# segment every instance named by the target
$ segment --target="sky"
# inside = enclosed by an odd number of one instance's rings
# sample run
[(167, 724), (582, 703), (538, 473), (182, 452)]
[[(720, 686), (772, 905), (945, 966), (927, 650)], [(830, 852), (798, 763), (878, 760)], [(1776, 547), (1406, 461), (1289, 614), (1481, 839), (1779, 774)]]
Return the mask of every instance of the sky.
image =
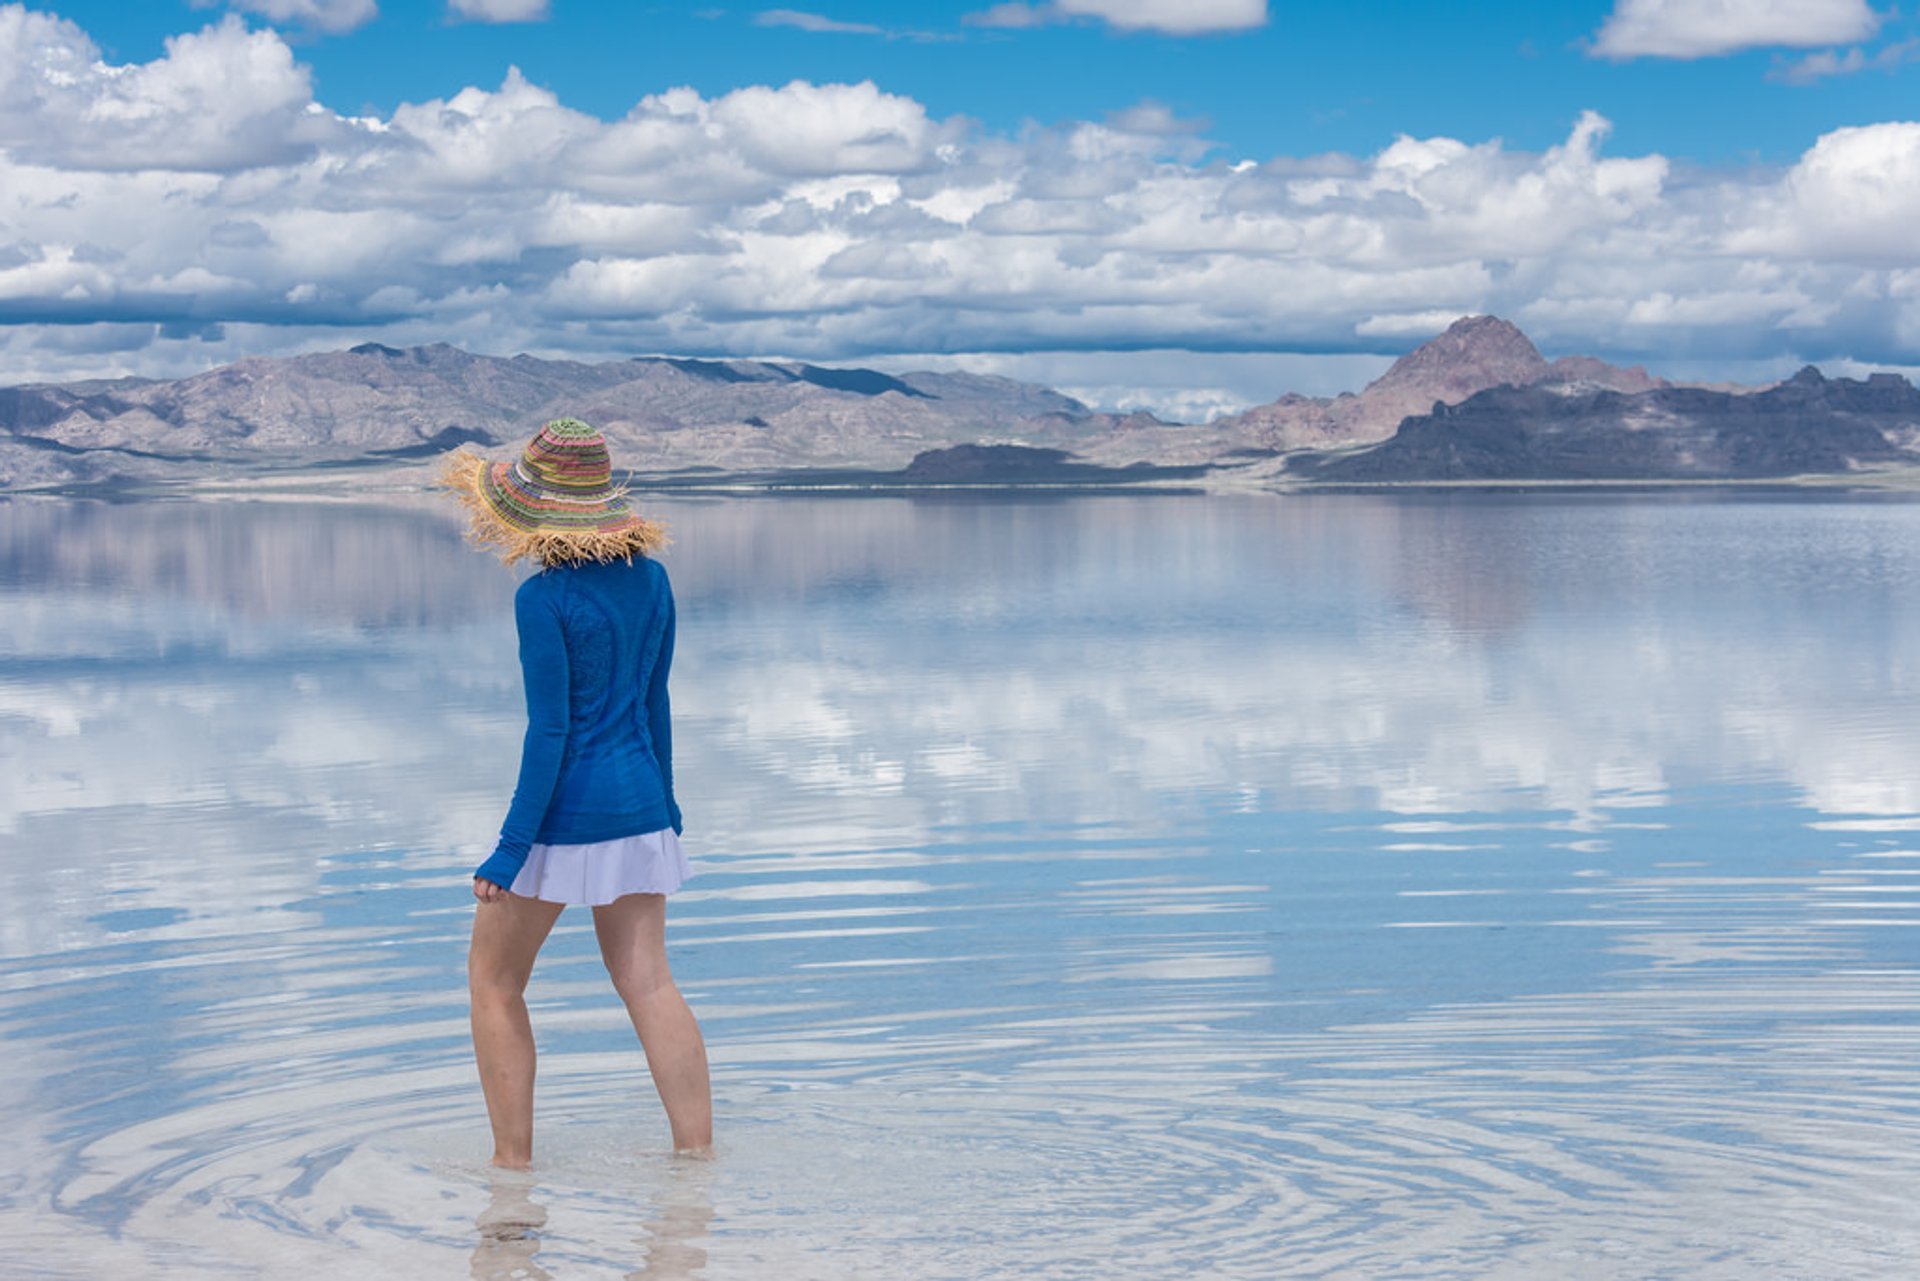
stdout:
[(1591, 3), (1226, 0), (797, 0), (810, 8), (513, 0), (69, 0), (49, 9), (0, 3), (0, 382), (189, 373), (242, 357), (337, 349), (370, 340), (595, 360), (656, 353), (977, 370), (1043, 381), (1102, 405), (1195, 420), (1282, 394), (1354, 389), (1458, 316), (1490, 312), (1517, 322), (1548, 355), (1592, 354), (1677, 377), (1757, 380), (1815, 361), (1833, 373), (1920, 366), (1920, 20), (1864, 0), (1595, 0)]

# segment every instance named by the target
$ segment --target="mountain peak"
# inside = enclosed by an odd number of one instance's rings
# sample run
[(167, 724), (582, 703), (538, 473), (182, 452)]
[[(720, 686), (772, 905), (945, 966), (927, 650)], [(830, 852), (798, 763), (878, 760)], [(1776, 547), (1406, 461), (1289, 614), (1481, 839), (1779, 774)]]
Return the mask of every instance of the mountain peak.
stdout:
[(1442, 333), (1398, 359), (1381, 377), (1370, 383), (1358, 397), (1356, 423), (1366, 435), (1388, 435), (1404, 417), (1429, 412), (1437, 401), (1451, 406), (1484, 389), (1502, 385), (1527, 386), (1551, 377), (1551, 367), (1523, 332), (1508, 321), (1487, 314), (1458, 318)]
[(1388, 370), (1359, 393), (1322, 401), (1287, 395), (1233, 419), (1258, 426), (1263, 444), (1291, 447), (1349, 444), (1386, 438), (1406, 417), (1429, 414), (1436, 403), (1452, 407), (1481, 391), (1500, 386), (1526, 387), (1544, 383), (1636, 393), (1667, 385), (1640, 367), (1622, 369), (1590, 356), (1564, 356), (1550, 364), (1517, 325), (1494, 315), (1468, 315), (1454, 320), (1446, 330), (1395, 361)]
[(1455, 320), (1444, 332), (1405, 355), (1369, 387), (1368, 391), (1433, 387), (1437, 391), (1472, 385), (1473, 389), (1501, 384), (1526, 385), (1547, 375), (1548, 364), (1528, 337), (1513, 323), (1492, 315), (1473, 315)]
[(1440, 341), (1452, 337), (1460, 339), (1481, 339), (1492, 338), (1504, 342), (1516, 342), (1532, 346), (1521, 330), (1511, 322), (1492, 314), (1465, 315), (1456, 320), (1440, 335), (1434, 341)]

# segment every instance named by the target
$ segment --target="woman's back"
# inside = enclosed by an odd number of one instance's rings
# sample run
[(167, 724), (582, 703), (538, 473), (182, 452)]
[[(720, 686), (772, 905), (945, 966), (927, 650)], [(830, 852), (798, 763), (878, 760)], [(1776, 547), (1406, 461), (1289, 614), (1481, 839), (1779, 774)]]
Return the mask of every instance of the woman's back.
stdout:
[(519, 784), (502, 831), (501, 853), (516, 867), (533, 844), (588, 844), (682, 825), (673, 794), (670, 708), (667, 689), (675, 636), (674, 604), (666, 572), (655, 560), (635, 559), (551, 567), (525, 580), (516, 593), (516, 617), (529, 720)]
[(649, 744), (644, 701), (661, 657), (666, 630), (672, 614), (672, 597), (663, 568), (655, 561), (639, 557), (632, 562), (590, 563), (552, 568), (527, 580), (519, 590), (543, 596), (557, 613), (568, 659), (569, 757), (588, 751), (615, 750), (634, 739)]

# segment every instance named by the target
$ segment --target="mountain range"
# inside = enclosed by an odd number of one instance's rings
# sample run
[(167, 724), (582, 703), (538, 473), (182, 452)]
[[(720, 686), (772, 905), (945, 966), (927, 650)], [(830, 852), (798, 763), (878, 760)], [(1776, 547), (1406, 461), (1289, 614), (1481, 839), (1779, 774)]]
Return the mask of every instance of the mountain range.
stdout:
[(1904, 378), (1885, 372), (1861, 380), (1830, 379), (1810, 365), (1779, 385), (1743, 394), (1704, 388), (1663, 387), (1632, 395), (1598, 387), (1542, 384), (1488, 388), (1454, 405), (1437, 402), (1427, 414), (1407, 417), (1392, 437), (1372, 449), (1326, 460), (1299, 460), (1300, 471), (1317, 479), (1346, 482), (1513, 480), (1734, 480), (1833, 474), (1920, 461), (1920, 393)]
[(349, 350), (284, 358), (251, 358), (178, 380), (119, 380), (0, 387), (0, 489), (191, 482), (414, 465), (461, 443), (502, 448), (551, 416), (576, 415), (604, 429), (621, 463), (645, 475), (774, 474), (820, 469), (899, 473), (907, 482), (956, 475), (977, 481), (1144, 471), (1266, 484), (1542, 479), (1745, 478), (1920, 463), (1920, 396), (1904, 378), (1827, 379), (1813, 369), (1773, 388), (1740, 392), (1673, 385), (1646, 372), (1574, 355), (1549, 362), (1517, 327), (1493, 316), (1466, 317), (1403, 357), (1362, 391), (1324, 399), (1293, 394), (1201, 426), (1102, 412), (1046, 387), (969, 373), (891, 373), (786, 362), (645, 357), (597, 363), (478, 355), (440, 344), (402, 350), (369, 342)]
[(730, 471), (817, 466), (894, 466), (926, 448), (1022, 432), (1030, 423), (1095, 424), (1103, 418), (1069, 396), (1006, 379), (966, 374), (891, 374), (786, 363), (645, 358), (600, 363), (480, 356), (441, 344), (406, 350), (366, 343), (350, 350), (285, 358), (250, 358), (175, 381), (128, 380), (0, 388), (0, 486), (187, 479), (249, 471), (415, 460), (469, 441), (486, 447), (522, 438), (547, 418), (571, 414), (604, 429), (623, 464), (645, 471), (706, 467)]

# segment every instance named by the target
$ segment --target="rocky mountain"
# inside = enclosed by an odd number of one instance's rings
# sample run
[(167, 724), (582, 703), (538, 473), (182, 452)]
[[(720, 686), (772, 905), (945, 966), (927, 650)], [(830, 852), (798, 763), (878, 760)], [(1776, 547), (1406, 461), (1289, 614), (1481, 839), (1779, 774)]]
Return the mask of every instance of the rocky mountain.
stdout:
[(1427, 414), (1406, 418), (1392, 438), (1358, 454), (1299, 464), (1302, 472), (1315, 480), (1349, 482), (1499, 480), (1749, 479), (1851, 471), (1876, 465), (1920, 461), (1920, 390), (1895, 374), (1874, 374), (1863, 380), (1827, 378), (1811, 365), (1780, 385), (1743, 395), (1701, 388), (1662, 387), (1636, 394), (1578, 385), (1503, 386), (1476, 393), (1455, 406), (1436, 402)]
[(1360, 392), (1325, 399), (1293, 394), (1203, 426), (1186, 428), (1154, 423), (1118, 424), (1086, 448), (1087, 455), (1113, 465), (1141, 457), (1164, 463), (1189, 463), (1230, 456), (1345, 447), (1385, 439), (1409, 416), (1426, 412), (1435, 403), (1456, 404), (1491, 387), (1548, 385), (1639, 392), (1669, 385), (1638, 366), (1623, 369), (1591, 357), (1565, 357), (1549, 362), (1517, 326), (1494, 316), (1470, 316), (1454, 322), (1446, 331), (1404, 356)]
[(603, 428), (624, 464), (643, 470), (717, 467), (728, 470), (816, 466), (902, 466), (924, 449), (999, 438), (1070, 447), (1082, 437), (1122, 421), (1046, 388), (981, 375), (918, 373), (898, 377), (870, 370), (771, 362), (646, 358), (600, 363), (478, 356), (443, 344), (404, 350), (368, 343), (346, 351), (279, 359), (254, 357), (176, 381), (128, 381), (0, 388), (0, 488), (124, 479), (195, 478), (239, 468), (319, 466), (425, 457), (469, 440), (486, 446), (520, 438), (546, 418), (571, 413)]
[[(1595, 385), (1617, 391), (1636, 392), (1666, 385), (1639, 367), (1621, 369), (1590, 357), (1571, 357), (1549, 363), (1519, 328), (1494, 316), (1474, 316), (1458, 320), (1443, 333), (1402, 358), (1356, 396), (1335, 401), (1330, 416), (1338, 425), (1336, 443), (1344, 444), (1387, 437), (1405, 417), (1427, 411), (1434, 403), (1456, 404), (1481, 391), (1498, 386), (1528, 387), (1542, 384)], [(1284, 432), (1287, 415), (1272, 413), (1270, 407), (1249, 411), (1248, 418), (1279, 420)]]

